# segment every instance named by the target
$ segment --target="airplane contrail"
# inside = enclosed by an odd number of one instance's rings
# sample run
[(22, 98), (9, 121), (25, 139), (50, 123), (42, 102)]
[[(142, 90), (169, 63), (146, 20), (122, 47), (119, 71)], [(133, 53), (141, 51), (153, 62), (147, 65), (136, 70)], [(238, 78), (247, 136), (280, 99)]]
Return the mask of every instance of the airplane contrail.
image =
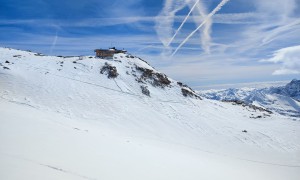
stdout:
[(55, 36), (52, 44), (50, 48), (50, 54), (52, 54), (54, 48), (55, 48), (58, 38), (58, 31), (56, 31), (56, 35)]
[(212, 12), (208, 14), (200, 25), (192, 32), (188, 35), (176, 49), (173, 53), (172, 56), (174, 56), (181, 47), (196, 33), (210, 18), (224, 6), (228, 1), (231, 1), (229, 0), (222, 0)]
[(182, 9), (187, 5), (187, 0), (165, 0), (165, 2), (164, 6), (162, 10), (159, 14), (160, 15), (156, 16), (155, 21), (156, 23), (154, 27), (158, 36), (159, 39), (166, 48), (169, 41), (169, 40), (172, 36), (174, 31), (173, 30), (172, 26), (174, 22), (175, 16), (176, 13)]
[[(209, 18), (203, 26), (202, 30), (200, 29), (199, 29), (201, 41), (201, 45), (205, 52), (209, 53), (210, 49), (210, 45), (211, 37), (210, 37), (212, 22), (212, 18)], [(208, 11), (207, 13), (207, 8), (205, 8), (201, 0), (196, 6), (197, 10), (195, 11), (194, 9), (193, 14), (195, 13), (196, 16), (192, 16), (196, 25), (196, 27), (200, 25), (201, 24), (201, 20), (199, 23), (199, 17), (197, 17), (197, 15), (200, 15), (202, 19), (203, 20), (209, 13)]]
[(172, 42), (176, 36), (183, 26), (187, 20), (194, 9), (199, 2), (201, 0), (197, 0), (193, 6), (190, 10), (189, 12), (179, 27), (176, 31), (172, 38), (171, 39), (168, 43), (167, 46), (169, 46)]

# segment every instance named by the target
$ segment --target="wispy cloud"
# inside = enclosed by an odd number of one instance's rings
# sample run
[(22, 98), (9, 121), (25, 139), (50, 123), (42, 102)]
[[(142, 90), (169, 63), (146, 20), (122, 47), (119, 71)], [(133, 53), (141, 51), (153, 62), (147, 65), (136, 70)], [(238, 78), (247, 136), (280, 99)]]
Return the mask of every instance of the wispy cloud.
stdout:
[(263, 62), (270, 62), (275, 63), (279, 63), (283, 66), (281, 68), (274, 71), (273, 74), (274, 75), (296, 74), (300, 74), (300, 45), (296, 46), (294, 46), (280, 49), (274, 53), (272, 58), (261, 60)]
[[(57, 34), (42, 35), (34, 33), (28, 33), (18, 32), (18, 38), (21, 41), (17, 41), (10, 39), (5, 41), (5, 46), (14, 48), (27, 49), (29, 48), (33, 51), (41, 52), (45, 54), (54, 55), (92, 55), (94, 54), (93, 50), (97, 48), (108, 48), (111, 44), (119, 48), (125, 48), (131, 53), (136, 52), (140, 54), (145, 54), (145, 51), (139, 50), (143, 53), (138, 52), (139, 47), (145, 47), (153, 44), (152, 50), (160, 52), (160, 49), (162, 49), (162, 45), (158, 45), (161, 43), (157, 40), (155, 35), (139, 35), (131, 34), (114, 36), (116, 35), (103, 35), (93, 34), (82, 37), (80, 36), (63, 36), (60, 29)], [(0, 46), (3, 46), (1, 41)]]
[[(143, 23), (149, 23), (154, 24), (158, 19), (167, 18), (174, 18), (174, 23), (182, 23), (187, 16), (181, 15), (174, 16), (137, 16), (129, 17), (130, 16), (115, 17), (88, 18), (76, 20), (54, 19), (42, 19), (38, 18), (32, 19), (0, 19), (0, 25), (20, 25), (41, 26), (52, 26), (57, 25), (63, 27), (96, 27), (113, 26), (138, 22)], [(257, 24), (263, 22), (262, 18), (263, 14), (251, 12), (252, 13), (237, 13), (215, 14), (212, 18), (212, 23), (223, 24)], [(190, 19), (186, 19), (184, 23), (197, 23), (199, 26), (204, 19), (205, 15), (201, 16), (202, 15), (197, 15), (195, 11)], [(163, 26), (161, 30), (164, 30)]]
[(266, 35), (262, 40), (262, 45), (264, 45), (268, 44), (273, 41), (277, 39), (282, 34), (286, 34), (290, 31), (296, 29), (300, 30), (300, 19), (294, 19), (296, 20), (290, 19), (291, 22), (287, 24), (285, 23), (281, 26), (279, 26), (270, 31)]
[[(284, 21), (291, 16), (292, 16), (294, 11), (297, 7), (297, 1), (299, 0), (283, 0), (285, 1), (279, 0), (266, 1), (258, 0), (253, 0), (254, 4), (256, 7), (258, 12), (263, 12), (261, 13), (272, 15), (270, 16), (277, 20), (279, 19), (283, 21)], [(270, 20), (270, 17), (268, 16), (264, 16), (261, 18), (267, 17), (266, 21)]]
[(22, 20), (18, 19), (14, 20), (0, 20), (0, 24), (5, 25), (23, 25), (42, 26), (50, 26), (57, 25), (63, 27), (97, 27), (114, 26), (123, 24), (127, 24), (137, 22), (154, 22), (154, 17), (143, 16), (125, 17), (127, 16), (123, 17), (99, 18), (89, 18), (77, 20), (52, 19), (28, 19)]
[(275, 86), (275, 87), (279, 86), (283, 86), (290, 82), (291, 81), (285, 80), (287, 81), (267, 81), (257, 82), (241, 83), (223, 84), (215, 84), (207, 86), (199, 86), (195, 87), (195, 89), (202, 90), (221, 89), (236, 88), (265, 88)]
[[(58, 4), (58, 0), (37, 2), (32, 0), (25, 1), (15, 0), (23, 4), (19, 6), (10, 6), (5, 0), (0, 7), (1, 12), (0, 23), (0, 45), (23, 49), (29, 49), (47, 54), (58, 55), (84, 55), (93, 54), (93, 48), (105, 48), (111, 45), (121, 48), (125, 48), (130, 52), (147, 60), (157, 68), (177, 79), (189, 83), (193, 86), (201, 84), (232, 83), (239, 81), (260, 81), (283, 80), (298, 78), (299, 74), (287, 75), (285, 74), (298, 73), (295, 62), (288, 66), (287, 58), (293, 59), (290, 51), (281, 49), (299, 46), (300, 35), (300, 4), (299, 0), (274, 0), (270, 1), (258, 0), (246, 1), (240, 0), (228, 2), (227, 6), (212, 16), (207, 16), (221, 0), (208, 1), (202, 0), (179, 0), (150, 1), (146, 0), (121, 0), (101, 1), (97, 0), (75, 1), (67, 0)], [(173, 51), (194, 30), (204, 23), (173, 58), (169, 58)], [(269, 60), (279, 56), (278, 52), (285, 51), (285, 60), (276, 63), (270, 61), (262, 63), (261, 59)], [(177, 32), (172, 43), (168, 45), (175, 32)], [(282, 75), (272, 76), (272, 73)]]
[(209, 56), (203, 57), (200, 60), (198, 55), (188, 56), (188, 63), (186, 57), (182, 56), (176, 58), (177, 60), (171, 64), (164, 67), (160, 66), (159, 69), (176, 79), (184, 81), (192, 85), (207, 84), (221, 84), (225, 82), (236, 82), (242, 79), (250, 79), (253, 81), (264, 81), (268, 80), (269, 76), (279, 65), (274, 64), (270, 65), (265, 63), (258, 66), (256, 64), (248, 65), (241, 65), (235, 64), (235, 61), (229, 57), (221, 56), (216, 60), (215, 57), (211, 58)]

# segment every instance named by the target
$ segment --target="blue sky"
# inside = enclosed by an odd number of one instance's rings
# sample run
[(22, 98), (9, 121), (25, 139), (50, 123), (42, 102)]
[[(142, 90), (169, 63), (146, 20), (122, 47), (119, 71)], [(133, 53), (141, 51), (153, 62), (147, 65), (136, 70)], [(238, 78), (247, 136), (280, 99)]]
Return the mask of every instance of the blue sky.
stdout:
[[(52, 55), (91, 55), (95, 48), (106, 48), (112, 46), (126, 49), (131, 53), (141, 57), (150, 62), (156, 69), (160, 70), (173, 78), (184, 82), (197, 89), (243, 85), (256, 83), (264, 83), (272, 81), (286, 81), (296, 78), (300, 79), (300, 0), (253, 0), (249, 1), (241, 0), (118, 0), (59, 0), (1, 0), (0, 13), (0, 46), (36, 51)], [(186, 20), (173, 40), (171, 40), (176, 31), (184, 20)], [(186, 39), (198, 26), (202, 26), (190, 38)], [(189, 17), (185, 16), (192, 10)], [(178, 48), (183, 41), (182, 47)]]

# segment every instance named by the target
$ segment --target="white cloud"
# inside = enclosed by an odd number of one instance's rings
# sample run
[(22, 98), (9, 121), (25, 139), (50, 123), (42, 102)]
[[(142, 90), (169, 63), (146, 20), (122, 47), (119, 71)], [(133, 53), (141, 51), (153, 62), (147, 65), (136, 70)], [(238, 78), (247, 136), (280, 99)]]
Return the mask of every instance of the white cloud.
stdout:
[(274, 53), (272, 58), (262, 60), (262, 62), (269, 62), (278, 63), (282, 64), (282, 67), (279, 69), (273, 72), (273, 75), (277, 75), (294, 74), (300, 74), (300, 44), (299, 46), (295, 46), (284, 48), (279, 50)]
[[(252, 57), (258, 56), (263, 57), (273, 51), (280, 48), (294, 45), (294, 42), (300, 41), (300, 37), (296, 34), (300, 34), (300, 23), (299, 19), (295, 13), (299, 8), (299, 4), (295, 2), (299, 0), (286, 0), (288, 1), (277, 0), (269, 1), (255, 0), (250, 3), (256, 8), (252, 9), (250, 13), (234, 14), (230, 15), (223, 14), (215, 16), (216, 22), (221, 21), (223, 17), (225, 22), (232, 24), (242, 22), (246, 22), (244, 27), (235, 25), (236, 29), (229, 33), (235, 33), (227, 35), (232, 38), (226, 43), (225, 52), (233, 52), (238, 55)], [(216, 48), (211, 51), (217, 50)]]
[(98, 27), (113, 26), (117, 25), (134, 23), (139, 22), (154, 22), (155, 17), (147, 16), (137, 16), (131, 17), (127, 16), (123, 16), (124, 17), (99, 18), (89, 18), (77, 20), (76, 21), (60, 19), (35, 19), (15, 20), (1, 20), (0, 18), (0, 24), (5, 25), (22, 25), (41, 26), (50, 26), (71, 27)]
[[(61, 19), (37, 19), (39, 18), (33, 19), (0, 19), (0, 25), (21, 25), (42, 26), (53, 26), (58, 25), (62, 27), (94, 27), (113, 26), (117, 25), (134, 23), (139, 22), (153, 23), (159, 19), (168, 18), (174, 18), (174, 22), (182, 22), (186, 16), (180, 15), (172, 16), (168, 17), (164, 16), (131, 16), (113, 17), (91, 18), (87, 18), (74, 21)], [(261, 18), (264, 14), (256, 13), (237, 13), (215, 14), (212, 20), (214, 23), (223, 24), (256, 24), (262, 22)], [(199, 26), (203, 20), (205, 15), (198, 15), (196, 10), (193, 14), (192, 18), (186, 20), (187, 23), (195, 23)], [(201, 12), (206, 10), (202, 9)]]
[(285, 18), (291, 16), (296, 8), (297, 6), (296, 0), (255, 0), (254, 2), (258, 10), (258, 11), (263, 12), (263, 13), (272, 15), (273, 17), (280, 18), (283, 20), (285, 20)]
[(291, 81), (263, 81), (261, 82), (257, 81), (259, 82), (254, 82), (240, 83), (236, 83), (230, 84), (232, 83), (224, 84), (214, 84), (206, 86), (207, 85), (202, 85), (194, 87), (195, 89), (202, 90), (220, 89), (237, 88), (265, 88), (273, 86), (283, 86), (290, 82)]
[(290, 20), (293, 22), (277, 27), (279, 28), (275, 28), (267, 34), (266, 35), (263, 39), (262, 41), (263, 45), (267, 44), (275, 40), (279, 37), (286, 34), (290, 31), (294, 29), (300, 29), (300, 20), (298, 19), (294, 20)]
[(280, 75), (295, 74), (300, 74), (300, 71), (296, 70), (288, 69), (279, 69), (275, 71), (271, 74), (276, 75)]

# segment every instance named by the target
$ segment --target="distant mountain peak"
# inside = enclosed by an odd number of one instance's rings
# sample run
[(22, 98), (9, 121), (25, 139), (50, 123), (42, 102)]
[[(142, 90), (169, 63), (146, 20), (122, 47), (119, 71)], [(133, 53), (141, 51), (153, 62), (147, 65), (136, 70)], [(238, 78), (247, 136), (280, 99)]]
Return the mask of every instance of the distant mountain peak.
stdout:
[(289, 83), (300, 83), (300, 80), (294, 79)]
[(217, 100), (222, 101), (237, 101), (235, 100), (241, 101), (247, 104), (257, 105), (266, 109), (285, 115), (296, 117), (300, 117), (300, 80), (294, 79), (284, 86), (256, 89), (239, 89), (231, 88), (224, 90), (219, 90), (200, 92), (200, 95), (209, 99)]

